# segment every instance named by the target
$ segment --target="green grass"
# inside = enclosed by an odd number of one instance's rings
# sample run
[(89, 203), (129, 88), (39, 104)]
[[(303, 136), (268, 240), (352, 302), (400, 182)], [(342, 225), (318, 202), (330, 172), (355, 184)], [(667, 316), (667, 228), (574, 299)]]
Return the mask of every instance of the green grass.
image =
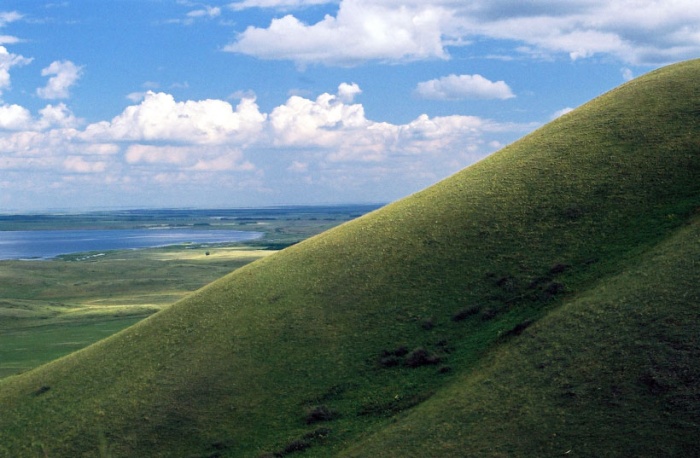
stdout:
[(505, 344), (499, 346), (472, 371), (461, 376), (442, 392), (393, 424), (354, 446), (341, 456), (530, 456), (697, 456), (700, 448), (696, 440), (700, 421), (700, 335), (697, 331), (700, 318), (700, 217), (695, 217), (691, 223), (653, 249), (632, 260), (626, 270), (602, 280), (570, 300)]
[[(461, 456), (465, 454), (507, 456), (608, 456), (697, 454), (698, 412), (697, 380), (698, 354), (698, 214), (700, 199), (700, 60), (655, 71), (595, 100), (486, 159), (424, 191), (245, 266), (116, 335), (35, 370), (0, 381), (0, 455), (99, 456), (99, 445), (105, 442), (114, 456), (252, 456), (290, 454), (303, 448), (305, 456)], [(330, 420), (308, 424), (309, 410), (322, 408), (334, 413)]]
[(173, 247), (127, 251), (113, 251), (98, 257), (76, 254), (49, 261), (0, 261), (0, 350), (0, 377), (25, 371), (89, 345), (127, 327), (184, 297), (199, 288), (248, 263), (269, 255), (272, 251), (240, 247), (217, 246), (196, 248)]
[(0, 336), (0, 377), (23, 372), (87, 346), (138, 322), (143, 318), (138, 317), (121, 318), (111, 317), (98, 320), (77, 320), (72, 322), (9, 330), (5, 329)]

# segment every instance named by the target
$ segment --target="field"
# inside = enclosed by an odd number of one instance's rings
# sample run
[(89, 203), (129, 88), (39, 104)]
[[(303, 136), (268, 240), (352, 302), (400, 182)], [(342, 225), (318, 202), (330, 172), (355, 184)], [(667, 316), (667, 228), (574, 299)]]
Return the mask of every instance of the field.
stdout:
[(104, 212), (52, 215), (0, 215), (0, 229), (7, 230), (168, 227), (192, 226), (199, 228), (253, 230), (266, 233), (262, 239), (249, 244), (204, 246), (186, 245), (150, 249), (113, 251), (105, 253), (75, 253), (51, 260), (33, 261), (0, 261), (0, 378), (27, 370), (77, 350), (133, 324), (205, 285), (250, 262), (273, 253), (279, 248), (295, 243), (357, 216), (373, 208), (366, 206), (341, 207), (297, 207), (249, 210), (177, 210)]

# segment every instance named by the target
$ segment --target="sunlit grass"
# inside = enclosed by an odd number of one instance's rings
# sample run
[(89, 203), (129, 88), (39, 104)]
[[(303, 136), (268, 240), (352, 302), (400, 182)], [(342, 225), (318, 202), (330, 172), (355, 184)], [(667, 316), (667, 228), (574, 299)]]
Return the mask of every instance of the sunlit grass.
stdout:
[(89, 345), (137, 322), (185, 297), (193, 291), (238, 267), (269, 255), (275, 251), (236, 247), (217, 246), (196, 249), (181, 247), (107, 252), (100, 257), (77, 255), (54, 261), (0, 261), (0, 278), (4, 279), (0, 287), (0, 377), (25, 371)]
[(180, 260), (208, 262), (215, 261), (229, 261), (254, 260), (265, 257), (273, 253), (275, 251), (241, 247), (208, 247), (195, 250), (189, 249), (159, 251), (152, 253), (149, 257), (156, 260), (165, 261)]

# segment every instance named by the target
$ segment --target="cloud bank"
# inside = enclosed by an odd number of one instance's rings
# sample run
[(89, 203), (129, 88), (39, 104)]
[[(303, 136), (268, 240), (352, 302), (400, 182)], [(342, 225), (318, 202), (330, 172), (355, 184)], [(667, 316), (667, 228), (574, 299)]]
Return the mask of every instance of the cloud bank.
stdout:
[[(455, 46), (467, 46), (474, 40), (485, 38), (511, 41), (514, 54), (536, 56), (563, 54), (574, 60), (605, 54), (631, 65), (657, 65), (694, 57), (700, 54), (700, 4), (692, 0), (676, 0), (665, 2), (654, 0), (578, 0), (567, 2), (555, 0), (540, 0), (532, 2), (515, 2), (511, 0), (476, 0), (468, 2), (455, 0), (403, 1), (341, 0), (336, 14), (327, 16), (315, 23), (307, 24), (292, 14), (273, 20), (268, 27), (248, 27), (224, 50), (263, 58), (291, 60), (303, 65), (313, 63), (347, 66), (370, 60), (390, 62), (449, 58), (449, 48)], [(288, 0), (248, 0), (230, 5), (235, 9), (251, 7), (287, 8), (317, 3)]]
[(51, 186), (61, 189), (78, 181), (103, 189), (142, 190), (162, 186), (199, 186), (211, 190), (212, 183), (222, 186), (254, 186), (258, 192), (269, 192), (273, 184), (264, 176), (277, 175), (296, 184), (334, 187), (357, 192), (368, 186), (375, 186), (389, 173), (397, 180), (419, 181), (422, 187), (477, 160), (501, 146), (496, 140), (503, 132), (520, 134), (535, 126), (500, 123), (472, 116), (419, 117), (406, 124), (395, 124), (367, 119), (363, 105), (354, 100), (363, 92), (356, 83), (341, 83), (335, 94), (323, 93), (312, 99), (294, 95), (267, 113), (261, 112), (254, 98), (244, 98), (235, 106), (226, 101), (213, 99), (178, 101), (168, 93), (148, 91), (141, 102), (129, 106), (111, 120), (85, 124), (63, 104), (47, 106), (34, 115), (26, 108), (16, 105), (0, 105), (0, 169), (5, 176), (29, 175), (52, 181)]

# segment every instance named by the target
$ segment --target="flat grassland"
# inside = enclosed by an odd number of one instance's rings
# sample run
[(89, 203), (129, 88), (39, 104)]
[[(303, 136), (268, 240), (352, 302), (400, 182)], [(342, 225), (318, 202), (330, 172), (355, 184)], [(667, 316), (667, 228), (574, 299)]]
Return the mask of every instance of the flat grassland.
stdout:
[(245, 264), (270, 254), (275, 251), (243, 247), (189, 248), (165, 248), (110, 252), (98, 257), (84, 256), (83, 260), (15, 261), (0, 261), (0, 377), (22, 372), (84, 347), (129, 326), (176, 301), (184, 296)]
[(76, 253), (49, 260), (18, 261), (14, 260), (0, 261), (0, 378), (26, 371), (89, 345), (134, 324), (200, 288), (244, 265), (273, 253), (279, 249), (305, 239), (366, 212), (371, 207), (295, 207), (275, 209), (210, 211), (184, 210), (136, 211), (62, 215), (38, 215), (0, 216), (0, 230), (135, 228), (166, 226), (259, 231), (265, 233), (262, 239), (244, 244), (184, 245), (135, 250), (121, 250), (96, 253)]

